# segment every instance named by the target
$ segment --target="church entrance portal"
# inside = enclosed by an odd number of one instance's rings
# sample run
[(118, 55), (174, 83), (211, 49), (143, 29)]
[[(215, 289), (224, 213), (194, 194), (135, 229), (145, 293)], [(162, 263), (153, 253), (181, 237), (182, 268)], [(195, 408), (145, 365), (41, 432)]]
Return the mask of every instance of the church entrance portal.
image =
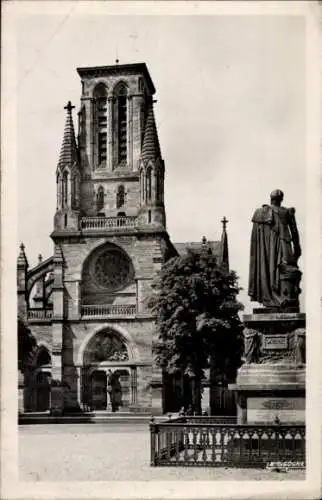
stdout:
[(136, 381), (136, 367), (132, 360), (130, 360), (127, 347), (125, 342), (118, 333), (109, 328), (97, 333), (89, 342), (85, 349), (83, 361), (81, 380), (81, 405), (84, 411), (129, 411), (132, 404), (136, 404), (136, 394), (137, 390)]
[(50, 394), (51, 372), (51, 357), (46, 347), (40, 346), (34, 357), (32, 362), (24, 374), (24, 388), (23, 401), (24, 411), (29, 412), (47, 412), (50, 408)]

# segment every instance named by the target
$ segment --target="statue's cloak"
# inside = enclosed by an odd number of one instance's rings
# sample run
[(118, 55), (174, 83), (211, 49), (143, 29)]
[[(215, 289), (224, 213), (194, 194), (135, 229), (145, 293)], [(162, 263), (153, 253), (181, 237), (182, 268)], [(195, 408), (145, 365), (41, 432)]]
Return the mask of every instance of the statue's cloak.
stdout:
[(268, 307), (280, 306), (281, 300), (280, 264), (288, 260), (292, 253), (291, 236), (288, 227), (289, 209), (282, 207), (277, 207), (266, 205), (256, 210), (252, 219), (253, 225), (251, 237), (249, 283), (248, 293), (252, 300), (260, 303)]

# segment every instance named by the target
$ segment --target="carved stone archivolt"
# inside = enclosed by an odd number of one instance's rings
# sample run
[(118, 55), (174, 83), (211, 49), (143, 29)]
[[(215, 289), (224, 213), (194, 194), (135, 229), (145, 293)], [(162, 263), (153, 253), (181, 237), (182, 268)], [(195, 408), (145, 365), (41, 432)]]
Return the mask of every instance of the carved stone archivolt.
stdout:
[(120, 337), (112, 331), (107, 330), (97, 334), (91, 341), (86, 350), (86, 354), (85, 356), (86, 360), (85, 364), (107, 361), (126, 361), (129, 359), (126, 345)]

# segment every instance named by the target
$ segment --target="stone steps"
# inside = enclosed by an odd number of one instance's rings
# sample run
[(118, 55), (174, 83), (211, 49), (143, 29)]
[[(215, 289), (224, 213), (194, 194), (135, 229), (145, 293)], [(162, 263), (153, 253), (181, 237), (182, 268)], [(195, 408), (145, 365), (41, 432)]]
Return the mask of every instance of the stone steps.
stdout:
[(111, 413), (103, 412), (101, 413), (90, 413), (60, 416), (54, 416), (47, 413), (37, 413), (19, 414), (18, 421), (19, 425), (41, 424), (60, 423), (68, 423), (72, 424), (77, 423), (93, 423), (91, 424), (99, 423), (122, 424), (146, 424), (151, 420), (151, 415), (147, 413), (135, 413), (125, 412)]

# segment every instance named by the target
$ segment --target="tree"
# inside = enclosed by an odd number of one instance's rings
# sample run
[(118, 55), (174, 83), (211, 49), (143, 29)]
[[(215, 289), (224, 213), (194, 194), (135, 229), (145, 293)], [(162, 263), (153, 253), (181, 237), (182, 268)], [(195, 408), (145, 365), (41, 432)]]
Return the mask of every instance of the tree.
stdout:
[(154, 352), (158, 366), (168, 373), (173, 374), (177, 372), (190, 375), (195, 384), (192, 396), (194, 408), (199, 414), (201, 410), (201, 381), (204, 376), (204, 370), (211, 367), (213, 373), (227, 382), (233, 381), (239, 368), (243, 351), (243, 325), (237, 313), (244, 308), (236, 299), (240, 290), (236, 273), (219, 266), (215, 257), (210, 250), (197, 252), (188, 251), (187, 255), (175, 257), (164, 264), (153, 286), (154, 293), (149, 300), (149, 306), (155, 315), (158, 326), (158, 339), (154, 346)]
[(33, 357), (37, 344), (35, 337), (32, 334), (30, 330), (22, 320), (18, 318), (17, 332), (18, 348), (18, 368), (23, 374), (30, 365), (33, 359)]

